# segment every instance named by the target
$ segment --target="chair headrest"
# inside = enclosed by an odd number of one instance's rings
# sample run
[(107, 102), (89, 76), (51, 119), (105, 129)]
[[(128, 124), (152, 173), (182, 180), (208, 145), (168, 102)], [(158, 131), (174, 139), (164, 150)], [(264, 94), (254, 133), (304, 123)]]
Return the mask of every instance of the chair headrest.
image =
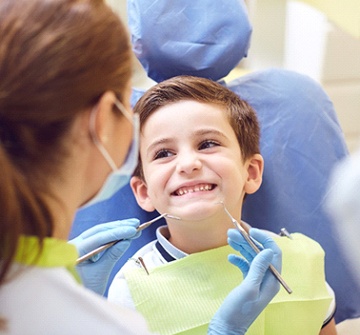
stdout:
[(191, 75), (218, 80), (225, 76), (247, 55), (252, 29), (248, 16), (247, 9), (243, 0), (230, 0), (224, 1), (204, 0), (200, 1), (186, 0), (169, 1), (165, 0), (128, 0), (128, 20), (134, 52), (150, 78), (157, 82), (179, 75)]

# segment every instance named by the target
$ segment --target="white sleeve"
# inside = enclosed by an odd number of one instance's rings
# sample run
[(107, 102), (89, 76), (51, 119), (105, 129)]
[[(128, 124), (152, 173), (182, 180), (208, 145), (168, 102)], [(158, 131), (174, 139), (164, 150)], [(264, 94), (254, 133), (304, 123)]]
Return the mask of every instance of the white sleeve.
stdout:
[(143, 257), (144, 261), (146, 262), (146, 266), (152, 267), (155, 265), (149, 262), (152, 257), (149, 256), (153, 254), (152, 250), (154, 245), (156, 241), (152, 241), (140, 249), (131, 257), (129, 259), (118, 272), (115, 276), (112, 282), (109, 287), (108, 294), (108, 300), (114, 304), (134, 310), (136, 309), (133, 299), (124, 274), (128, 270), (142, 267), (137, 261), (138, 257)]
[(126, 266), (126, 264), (131, 264), (128, 261), (116, 275), (110, 285), (108, 292), (108, 300), (114, 304), (134, 310), (136, 309), (129, 289), (125, 278), (123, 272), (124, 268), (131, 268)]
[(325, 319), (323, 323), (323, 327), (327, 325), (331, 320), (334, 316), (336, 309), (336, 303), (335, 294), (334, 292), (328, 283), (326, 281), (326, 286), (330, 295), (331, 295), (333, 299), (332, 300), (327, 313)]

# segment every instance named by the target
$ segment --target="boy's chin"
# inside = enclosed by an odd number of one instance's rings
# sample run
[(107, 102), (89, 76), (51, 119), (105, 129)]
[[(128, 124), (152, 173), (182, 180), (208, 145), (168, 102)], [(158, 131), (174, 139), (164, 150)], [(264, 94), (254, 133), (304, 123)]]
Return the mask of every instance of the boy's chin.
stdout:
[(180, 217), (184, 221), (200, 221), (212, 219), (217, 217), (223, 213), (223, 209), (217, 202), (213, 201), (209, 202), (210, 201), (194, 201), (193, 203), (181, 206), (176, 210), (177, 214), (174, 214)]

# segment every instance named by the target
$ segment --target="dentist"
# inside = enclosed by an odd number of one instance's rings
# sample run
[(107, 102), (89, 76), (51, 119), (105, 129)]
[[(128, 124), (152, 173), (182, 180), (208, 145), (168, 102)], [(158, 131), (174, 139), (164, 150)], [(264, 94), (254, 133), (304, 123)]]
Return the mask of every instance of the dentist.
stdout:
[[(96, 226), (69, 243), (67, 239), (77, 208), (107, 199), (127, 183), (137, 162), (138, 122), (130, 109), (131, 78), (132, 70), (130, 45), (127, 32), (120, 20), (102, 0), (0, 0), (0, 208), (0, 333), (11, 334), (148, 334), (147, 326), (141, 314), (114, 306), (102, 297), (111, 269), (133, 239), (140, 235), (135, 231), (140, 221), (132, 219)], [(230, 293), (214, 317), (209, 334), (243, 334), (257, 316), (279, 290), (279, 284), (267, 269), (271, 261), (280, 270), (282, 260), (272, 258), (276, 250), (268, 248), (255, 257), (239, 261), (238, 266), (246, 275), (244, 282)], [(96, 262), (85, 261), (75, 270), (75, 259), (96, 247), (118, 238), (124, 240), (106, 251)], [(242, 308), (243, 302), (249, 300), (249, 295), (253, 301), (250, 308)], [(238, 248), (248, 248), (245, 242)]]

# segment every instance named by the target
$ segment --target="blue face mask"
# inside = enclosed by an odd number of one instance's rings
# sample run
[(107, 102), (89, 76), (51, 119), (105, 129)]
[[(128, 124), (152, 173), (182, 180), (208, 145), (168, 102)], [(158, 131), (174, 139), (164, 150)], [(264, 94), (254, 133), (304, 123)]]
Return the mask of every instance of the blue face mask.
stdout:
[(122, 166), (118, 168), (108, 152), (98, 138), (95, 131), (96, 110), (94, 109), (90, 118), (90, 132), (93, 139), (94, 143), (111, 167), (113, 171), (110, 173), (99, 192), (90, 200), (81, 206), (81, 209), (106, 200), (110, 198), (129, 182), (133, 172), (136, 167), (138, 162), (139, 146), (139, 119), (138, 115), (131, 115), (119, 101), (116, 101), (115, 104), (117, 107), (131, 123), (133, 126), (133, 139), (126, 158)]

